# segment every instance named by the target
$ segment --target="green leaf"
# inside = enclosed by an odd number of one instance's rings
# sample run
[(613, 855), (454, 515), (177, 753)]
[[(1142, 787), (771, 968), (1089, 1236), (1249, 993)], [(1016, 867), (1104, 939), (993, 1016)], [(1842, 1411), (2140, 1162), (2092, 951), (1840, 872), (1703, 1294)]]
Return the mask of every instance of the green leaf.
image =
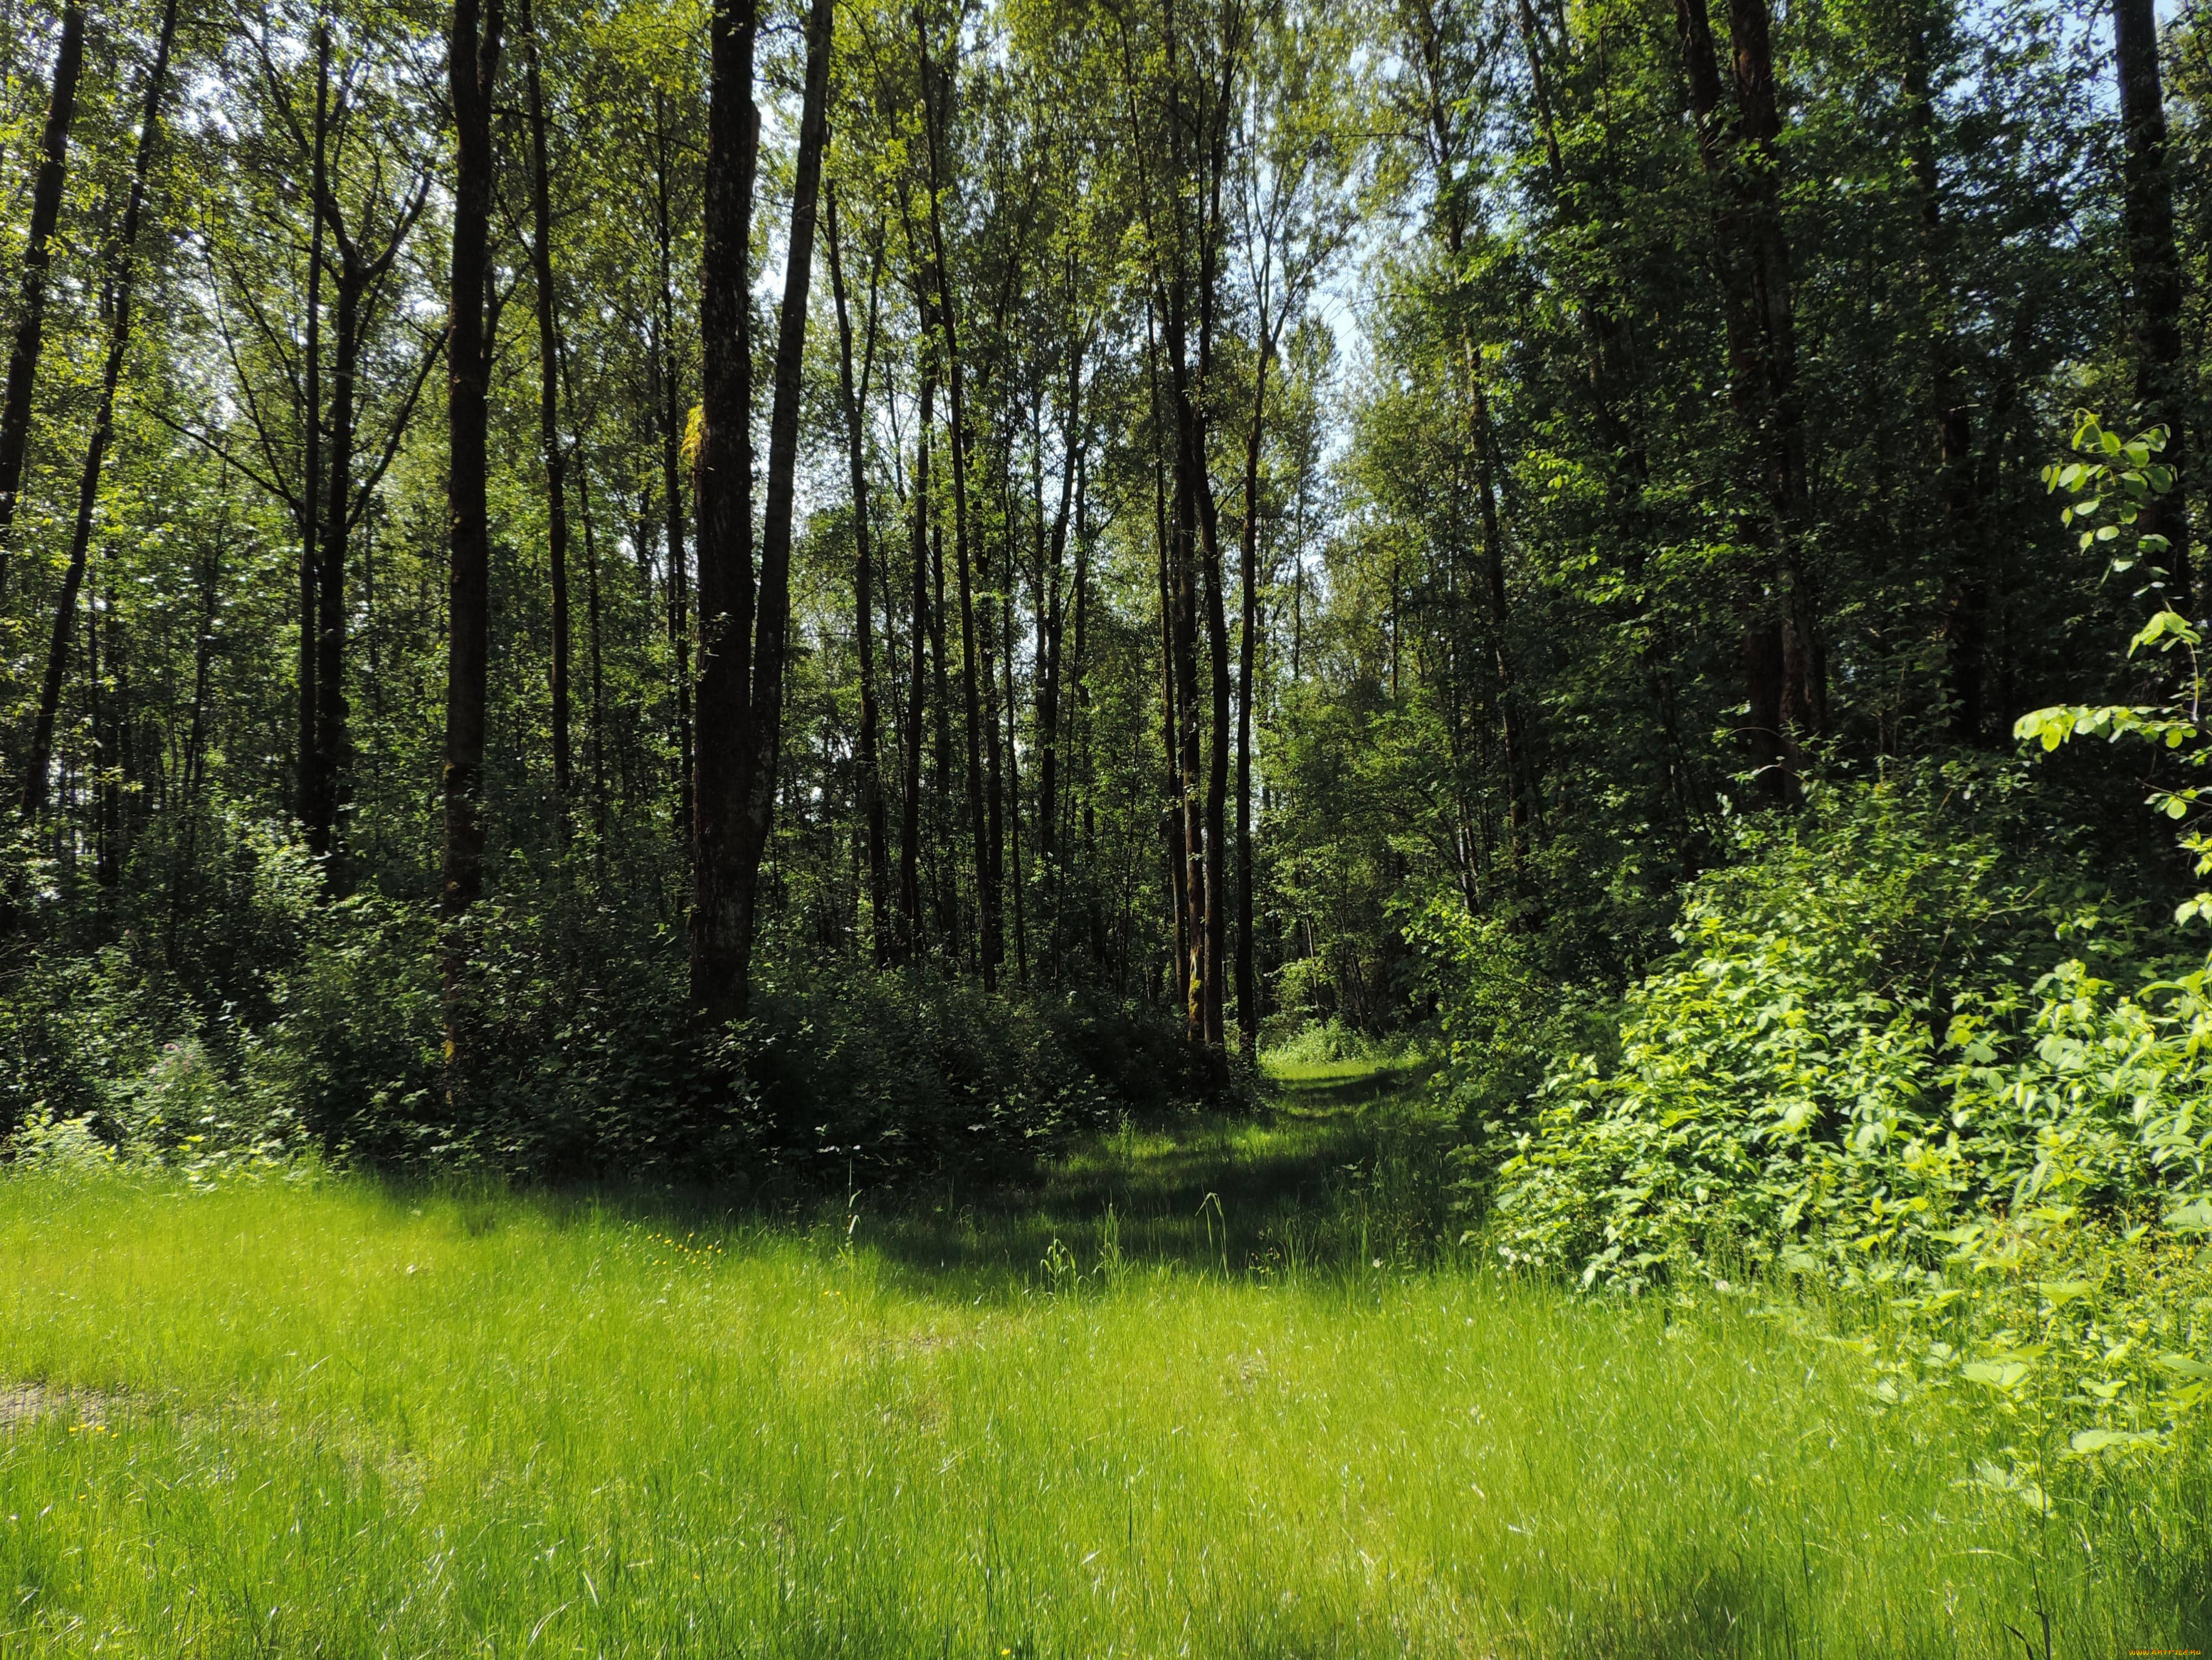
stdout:
[[(2169, 1229), (2179, 1231), (2212, 1231), (2212, 1198), (2200, 1197), (2163, 1217), (2164, 1225)], [(2197, 908), (2197, 913), (2212, 918), (2212, 895), (2201, 895), (2191, 903)]]

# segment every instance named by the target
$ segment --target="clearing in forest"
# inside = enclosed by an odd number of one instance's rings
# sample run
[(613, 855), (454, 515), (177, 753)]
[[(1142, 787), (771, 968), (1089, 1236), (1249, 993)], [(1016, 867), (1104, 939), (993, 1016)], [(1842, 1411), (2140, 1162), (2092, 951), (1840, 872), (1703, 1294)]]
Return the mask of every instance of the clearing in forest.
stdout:
[(1737, 1298), (1606, 1302), (1502, 1278), (1458, 1252), (1407, 1245), (1447, 1169), (1420, 1131), (1419, 1092), (1350, 1068), (1275, 1084), (1267, 1119), (1124, 1134), (1087, 1148), (1023, 1195), (940, 1189), (800, 1221), (737, 1218), (652, 1197), (410, 1194), (349, 1178), (193, 1190), (165, 1181), (0, 1179), (0, 1654), (669, 1655), (1990, 1655), (2082, 1654), (2206, 1646), (2208, 1544), (2173, 1522), (2202, 1505), (2202, 1474), (2154, 1470), (2063, 1520), (1968, 1483), (1983, 1435), (1966, 1416), (1879, 1408), (1856, 1353), (1818, 1337), (1819, 1311)]

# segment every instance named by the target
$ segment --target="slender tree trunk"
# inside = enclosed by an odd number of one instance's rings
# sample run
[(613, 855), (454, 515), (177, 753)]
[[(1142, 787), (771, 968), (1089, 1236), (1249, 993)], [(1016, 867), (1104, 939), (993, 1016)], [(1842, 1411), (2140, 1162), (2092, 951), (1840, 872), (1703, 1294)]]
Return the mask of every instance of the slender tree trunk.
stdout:
[[(675, 312), (669, 144), (664, 95), (656, 89), (653, 97), (655, 131), (655, 208), (659, 278), (659, 312), (653, 362), (660, 386), (658, 404), (667, 557), (667, 627), (672, 657), (678, 787), (676, 830), (679, 844), (690, 851), (694, 841), (695, 745), (692, 715), (691, 629), (681, 459), (684, 420), (675, 345)], [(750, 213), (750, 173), (744, 185)]]
[(925, 342), (918, 394), (917, 450), (911, 498), (912, 605), (908, 672), (908, 711), (902, 785), (899, 876), (900, 957), (912, 962), (921, 945), (921, 918), (919, 859), (921, 834), (921, 806), (930, 600), (929, 507), (931, 430), (933, 419), (934, 373)]
[(317, 637), (320, 622), (318, 507), (322, 499), (322, 303), (326, 229), (323, 204), (328, 194), (327, 151), (330, 119), (330, 40), (327, 19), (319, 16), (315, 32), (316, 99), (311, 144), (311, 221), (306, 304), (301, 423), (303, 465), (297, 515), (300, 536), (297, 678), (296, 816), (307, 829), (311, 848), (319, 854), (327, 854), (328, 781), (322, 776), (317, 739), (319, 657)]
[(1919, 283), (1929, 354), (1929, 413), (1936, 445), (1945, 582), (1943, 626), (1954, 735), (1965, 743), (1978, 741), (1984, 723), (1984, 693), (1987, 596), (1986, 562), (1976, 529), (1978, 509), (1971, 408), (1954, 321), (1947, 231), (1943, 222), (1935, 143), (1935, 110), (1930, 80), (1929, 0), (1915, 0), (1906, 15), (1901, 92), (1905, 101), (1906, 168), (1918, 202)]
[(700, 315), (702, 375), (694, 477), (700, 640), (695, 699), (700, 733), (693, 762), (693, 898), (690, 925), (690, 991), (696, 1002), (717, 1018), (740, 1012), (749, 915), (742, 908), (743, 824), (748, 812), (751, 736), (747, 719), (755, 603), (752, 422), (753, 399), (749, 260), (760, 117), (753, 100), (757, 9), (753, 0), (716, 0), (710, 17), (710, 81)]
[(106, 453), (112, 441), (115, 398), (131, 336), (138, 236), (153, 155), (160, 138), (160, 112), (177, 19), (177, 0), (167, 0), (154, 58), (149, 71), (131, 179), (121, 225), (110, 246), (103, 298), (109, 329), (99, 399), (81, 471), (71, 541), (56, 610), (27, 760), (21, 811), (27, 820), (37, 818), (46, 801), (57, 716), (68, 666), (69, 646), (88, 562), (94, 518)]
[(2163, 499), (2147, 502), (2136, 521), (2140, 531), (2166, 538), (2166, 550), (2157, 557), (2170, 580), (2172, 603), (2190, 616), (2200, 616), (2191, 562), (2189, 502), (2195, 489), (2187, 462), (2186, 422), (2191, 378), (2182, 337), (2183, 277), (2175, 237), (2167, 134), (2153, 0), (2113, 0), (2114, 48), (2124, 142), (2124, 222), (2134, 283), (2138, 397), (2143, 423), (2165, 424), (2168, 435), (2161, 459), (2174, 471), (2175, 489)]
[(1048, 537), (1044, 524), (1040, 429), (1033, 477), (1040, 573), (1039, 662), (1037, 678), (1037, 725), (1040, 751), (1037, 828), (1038, 851), (1048, 900), (1053, 907), (1054, 939), (1058, 938), (1062, 885), (1062, 855), (1057, 827), (1060, 784), (1062, 642), (1065, 620), (1062, 581), (1079, 441), (1083, 345), (1072, 331), (1060, 496)]
[(589, 738), (593, 803), (594, 864), (596, 869), (605, 871), (608, 796), (605, 760), (605, 728), (600, 577), (591, 501), (589, 465), (580, 450), (576, 453), (579, 503), (584, 533), (586, 594), (587, 653), (590, 683)]
[(1001, 894), (992, 865), (993, 827), (987, 818), (982, 751), (988, 741), (996, 771), (996, 721), (985, 731), (979, 670), (988, 673), (987, 647), (976, 622), (974, 593), (975, 580), (967, 500), (967, 428), (963, 358), (959, 349), (957, 312), (939, 210), (941, 127), (949, 124), (949, 90), (931, 59), (917, 13), (918, 47), (923, 90), (929, 194), (928, 222), (938, 324), (942, 332), (950, 406), (948, 420), (953, 489), (955, 556), (960, 612), (967, 806), (978, 895), (980, 976), (984, 990), (994, 990), (1002, 947)]
[(834, 0), (812, 0), (808, 27), (805, 77), (788, 240), (788, 261), (779, 322), (761, 558), (757, 638), (753, 654), (753, 680), (747, 721), (752, 744), (748, 810), (742, 840), (739, 898), (744, 923), (732, 1004), (740, 1013), (746, 1004), (759, 867), (771, 836), (780, 768), (781, 732), (790, 607), (789, 585), (804, 354), (823, 153), (827, 141), (827, 99), (835, 16)]
[(1699, 152), (1715, 192), (1715, 246), (1723, 301), (1732, 408), (1744, 429), (1770, 508), (1766, 522), (1744, 526), (1745, 538), (1768, 550), (1767, 575), (1747, 606), (1741, 652), (1750, 715), (1746, 733), (1772, 795), (1785, 794), (1796, 764), (1797, 737), (1824, 724), (1808, 589), (1801, 560), (1807, 502), (1794, 380), (1795, 350), (1788, 251), (1779, 213), (1778, 118), (1773, 84), (1770, 18), (1765, 0), (1729, 0), (1736, 119), (1732, 129), (1721, 111), (1722, 85), (1705, 0), (1678, 0), (1677, 17)]
[(1235, 970), (1240, 1047), (1248, 1056), (1255, 1054), (1259, 1012), (1254, 968), (1251, 795), (1252, 697), (1258, 622), (1256, 598), (1260, 479), (1268, 366), (1274, 351), (1263, 304), (1261, 316), (1251, 416), (1246, 446), (1242, 534), (1240, 539), (1240, 626), (1237, 691), (1237, 927)]
[(444, 958), (448, 1092), (459, 1094), (467, 1073), (466, 947), (457, 924), (482, 894), (483, 858), (483, 778), (488, 693), (489, 574), (487, 392), (491, 352), (489, 232), (494, 192), (492, 107), (501, 50), (503, 0), (453, 0), (449, 44), (450, 93), (456, 131), (448, 362), (449, 545), (447, 678), (443, 783), (445, 834), (441, 910), (447, 924)]
[(554, 787), (563, 818), (572, 787), (569, 680), (570, 637), (568, 591), (568, 522), (564, 484), (566, 457), (559, 435), (559, 371), (561, 348), (551, 247), (551, 219), (547, 123), (542, 88), (541, 47), (530, 0), (522, 0), (521, 29), (526, 40), (526, 109), (531, 153), (532, 255), (539, 348), (539, 439), (546, 486), (552, 635), (551, 712)]
[(702, 624), (690, 974), (693, 998), (713, 1018), (740, 1017), (747, 1007), (760, 866), (772, 829), (778, 776), (803, 345), (812, 262), (833, 17), (832, 0), (814, 0), (809, 18), (805, 80), (784, 293), (775, 361), (768, 472), (757, 587), (752, 564), (749, 245), (759, 124), (751, 94), (756, 14), (749, 0), (722, 0), (714, 15), (702, 326), (706, 357), (695, 488), (699, 519), (699, 595)]
[(338, 274), (328, 447), (323, 463), (325, 475), (323, 532), (318, 538), (315, 700), (313, 816), (307, 824), (310, 848), (331, 860), (325, 868), (335, 888), (343, 888), (337, 860), (342, 848), (337, 830), (349, 770), (349, 709), (343, 685), (346, 579), (353, 493), (351, 461), (355, 438), (362, 306), (366, 277), (356, 261), (348, 258)]
[(36, 371), (41, 350), (52, 239), (57, 225), (65, 179), (67, 149), (82, 68), (84, 16), (81, 4), (69, 3), (65, 7), (40, 146), (40, 162), (33, 188), (31, 216), (21, 262), (16, 320), (9, 357), (4, 393), (0, 395), (0, 598), (6, 592), (10, 537), (26, 459)]
[(836, 194), (830, 190), (824, 194), (826, 245), (839, 332), (840, 393), (845, 425), (855, 537), (855, 620), (860, 701), (860, 787), (865, 826), (872, 960), (878, 968), (889, 960), (892, 939), (887, 903), (887, 835), (879, 762), (879, 721), (874, 657), (872, 539), (864, 419), (868, 368), (873, 366), (879, 263), (870, 272), (866, 366), (856, 390), (853, 365), (853, 332), (848, 313), (841, 254)]
[(1027, 985), (1029, 977), (1024, 883), (1021, 838), (1021, 793), (1018, 727), (1018, 704), (1015, 661), (1013, 562), (1010, 535), (1006, 579), (1000, 595), (1002, 629), (1005, 793), (1002, 799), (995, 779), (993, 787), (993, 815), (996, 820), (1005, 802), (1007, 837), (1012, 867), (1011, 887), (1013, 912), (1017, 984)]

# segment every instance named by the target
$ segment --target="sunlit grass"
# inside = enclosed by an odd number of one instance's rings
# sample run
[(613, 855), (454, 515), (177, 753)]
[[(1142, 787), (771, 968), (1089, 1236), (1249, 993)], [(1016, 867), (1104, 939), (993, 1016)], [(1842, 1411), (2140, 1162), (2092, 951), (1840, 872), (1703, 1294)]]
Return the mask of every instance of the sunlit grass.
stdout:
[(351, 1181), (223, 1189), (0, 1180), (0, 1654), (654, 1655), (1984, 1655), (2022, 1652), (2008, 1624), (2068, 1656), (2203, 1645), (2212, 1622), (2212, 1546), (2201, 1468), (2147, 1472), (2050, 1520), (1960, 1484), (1980, 1446), (1966, 1420), (1871, 1412), (1856, 1357), (1725, 1300), (1694, 1310), (1601, 1304), (1489, 1277), (1449, 1252), (1410, 1253), (1377, 1166), (1414, 1162), (1377, 1118), (1308, 1094), (1262, 1125), (1217, 1121), (1176, 1137), (1132, 1131), (1083, 1152), (1030, 1195), (932, 1193), (794, 1221), (740, 1220), (649, 1200), (405, 1195)]

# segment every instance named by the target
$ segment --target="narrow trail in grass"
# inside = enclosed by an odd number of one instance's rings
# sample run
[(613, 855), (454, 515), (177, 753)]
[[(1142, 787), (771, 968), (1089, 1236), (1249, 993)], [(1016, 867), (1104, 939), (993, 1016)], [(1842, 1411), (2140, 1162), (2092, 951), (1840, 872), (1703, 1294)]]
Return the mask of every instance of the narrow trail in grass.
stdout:
[(2139, 1471), (2049, 1526), (2020, 1503), (1961, 1485), (1989, 1438), (1968, 1416), (1870, 1408), (1865, 1360), (1738, 1300), (1608, 1303), (1498, 1277), (1449, 1245), (1445, 1135), (1414, 1077), (1343, 1067), (1272, 1080), (1263, 1116), (1117, 1134), (1076, 1151), (1030, 1189), (867, 1195), (803, 1224), (590, 1195), (423, 1195), (349, 1178), (191, 1189), (166, 1182), (0, 1177), (0, 1655), (758, 1657), (1437, 1657), (1984, 1656), (2051, 1617), (2057, 1656), (2204, 1645), (2212, 1631), (2212, 1547), (2202, 1471)]
[(1444, 1235), (1443, 1139), (1422, 1120), (1427, 1067), (1352, 1063), (1268, 1070), (1261, 1078), (1262, 1111), (1254, 1116), (1212, 1116), (1150, 1128), (1130, 1127), (1079, 1146), (1047, 1168), (1036, 1185), (963, 1193), (958, 1183), (899, 1195), (879, 1208), (856, 1195), (854, 1233), (902, 1268), (910, 1289), (968, 1298), (987, 1290), (1003, 1293), (1029, 1287), (1055, 1249), (1086, 1268), (1103, 1259), (1127, 1268), (1171, 1268), (1233, 1275), (1293, 1272), (1432, 1253)]

